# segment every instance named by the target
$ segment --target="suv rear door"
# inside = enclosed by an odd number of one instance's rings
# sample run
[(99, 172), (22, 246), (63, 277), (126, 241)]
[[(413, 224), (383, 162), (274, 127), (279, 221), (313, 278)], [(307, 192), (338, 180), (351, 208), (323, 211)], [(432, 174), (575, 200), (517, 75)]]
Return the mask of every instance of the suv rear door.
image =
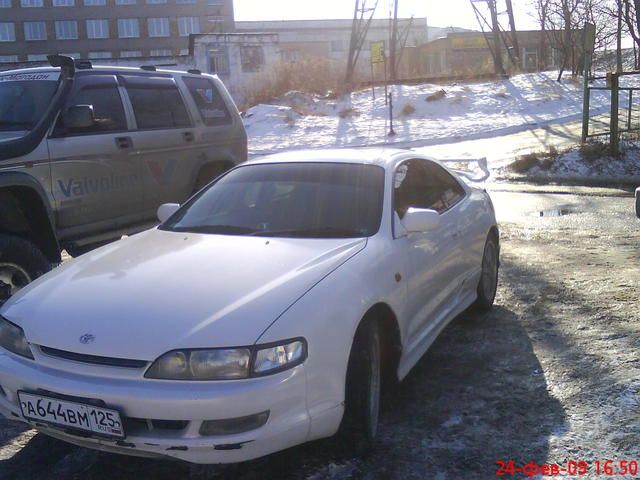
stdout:
[(134, 122), (134, 130), (131, 135), (135, 146), (135, 155), (143, 171), (143, 208), (153, 215), (159, 204), (170, 202), (182, 202), (189, 196), (196, 168), (202, 153), (197, 141), (194, 120), (173, 77), (169, 75), (128, 74), (121, 76), (133, 114)]
[(132, 145), (127, 117), (116, 75), (92, 74), (78, 75), (74, 81), (74, 85), (62, 112), (76, 105), (92, 105), (96, 122), (92, 128), (72, 129), (65, 127), (62, 113), (58, 118), (48, 141), (52, 180), (52, 190), (57, 208), (57, 224), (63, 239), (78, 237), (93, 232), (111, 230), (123, 225), (135, 223), (141, 219), (141, 169), (131, 157)]

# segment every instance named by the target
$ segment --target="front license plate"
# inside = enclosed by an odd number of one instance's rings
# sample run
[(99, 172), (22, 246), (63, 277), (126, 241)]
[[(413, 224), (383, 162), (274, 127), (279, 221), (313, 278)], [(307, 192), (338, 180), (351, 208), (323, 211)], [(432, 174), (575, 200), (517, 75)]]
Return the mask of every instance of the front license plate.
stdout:
[(22, 392), (18, 392), (19, 401), (23, 416), (28, 419), (39, 421), (54, 425), (77, 429), (103, 436), (124, 438), (124, 431), (119, 413), (114, 410), (78, 403)]

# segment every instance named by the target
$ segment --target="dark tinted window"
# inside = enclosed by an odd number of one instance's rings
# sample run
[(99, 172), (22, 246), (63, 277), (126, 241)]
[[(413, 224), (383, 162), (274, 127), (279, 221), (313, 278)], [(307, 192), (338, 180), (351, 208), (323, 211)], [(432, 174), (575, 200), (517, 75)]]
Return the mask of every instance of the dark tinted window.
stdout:
[(205, 124), (210, 126), (231, 124), (231, 117), (216, 87), (209, 79), (203, 78), (184, 77), (183, 79), (187, 87), (189, 92), (196, 104), (203, 120)]
[(138, 83), (132, 84), (127, 83), (127, 91), (132, 104), (138, 128), (143, 129), (170, 128), (187, 127), (191, 125), (187, 110), (178, 89), (174, 84), (170, 86)]
[(126, 117), (118, 89), (114, 81), (113, 85), (101, 84), (93, 85), (91, 84), (83, 86), (70, 97), (66, 105), (66, 108), (77, 105), (92, 105), (94, 112), (95, 123), (93, 127), (72, 130), (66, 129), (61, 116), (56, 127), (57, 133), (63, 133), (67, 135), (118, 131), (122, 131), (127, 129)]
[(422, 160), (411, 160), (400, 165), (396, 173), (394, 191), (395, 209), (401, 219), (410, 207), (432, 209), (442, 213), (461, 199), (464, 195), (464, 191), (457, 181), (441, 167), (435, 163)]
[(350, 238), (372, 236), (378, 231), (381, 219), (384, 185), (384, 169), (378, 166), (331, 163), (291, 163), (283, 164), (250, 165), (238, 168), (227, 174), (188, 204), (162, 228), (183, 231), (224, 234), (274, 236), (308, 238)]

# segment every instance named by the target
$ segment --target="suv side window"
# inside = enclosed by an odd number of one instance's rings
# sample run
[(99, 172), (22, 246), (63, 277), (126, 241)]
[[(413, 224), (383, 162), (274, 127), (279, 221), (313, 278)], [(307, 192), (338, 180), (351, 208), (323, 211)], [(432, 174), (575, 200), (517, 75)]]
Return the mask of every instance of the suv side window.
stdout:
[(59, 117), (54, 130), (54, 134), (69, 136), (85, 134), (89, 134), (114, 132), (127, 130), (127, 124), (125, 112), (115, 78), (110, 81), (108, 79), (97, 79), (81, 87), (71, 95), (66, 104), (66, 108), (77, 105), (92, 105), (95, 119), (95, 124), (91, 127), (70, 130), (65, 128), (62, 116)]
[(203, 121), (206, 125), (211, 126), (227, 125), (232, 123), (230, 114), (220, 94), (215, 85), (211, 80), (204, 78), (183, 77), (183, 80), (201, 115)]
[(442, 213), (459, 201), (464, 197), (465, 192), (456, 180), (441, 167), (435, 163), (424, 160), (410, 160), (400, 165), (395, 173), (394, 192), (395, 211), (402, 219), (410, 207), (429, 209)]
[(125, 77), (126, 81), (126, 90), (132, 105), (138, 129), (153, 129), (170, 128), (191, 127), (191, 121), (186, 107), (175, 83), (171, 78), (146, 79), (142, 78)]

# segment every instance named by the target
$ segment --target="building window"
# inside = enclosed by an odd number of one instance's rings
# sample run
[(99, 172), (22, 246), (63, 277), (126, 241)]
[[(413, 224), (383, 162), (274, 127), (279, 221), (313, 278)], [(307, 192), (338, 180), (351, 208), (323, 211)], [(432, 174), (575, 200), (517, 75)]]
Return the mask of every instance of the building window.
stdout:
[(243, 72), (254, 72), (259, 71), (263, 67), (265, 62), (264, 57), (264, 52), (262, 46), (243, 46), (240, 48), (241, 60), (242, 68)]
[(139, 50), (132, 50), (128, 51), (121, 51), (120, 54), (120, 58), (129, 58), (142, 57), (142, 52)]
[(81, 56), (80, 53), (62, 53), (59, 55), (70, 57), (74, 59), (80, 59)]
[(226, 19), (225, 18), (224, 16), (208, 16), (207, 18), (207, 22), (212, 23), (219, 24), (224, 23)]
[(178, 21), (179, 33), (180, 36), (188, 36), (191, 34), (196, 34), (200, 33), (200, 26), (199, 17), (178, 17)]
[(197, 0), (176, 0), (176, 3), (179, 4), (193, 4), (197, 3)]
[(227, 48), (223, 47), (221, 48), (209, 49), (210, 69), (211, 72), (221, 75), (225, 75), (229, 73), (229, 61)]
[(170, 49), (155, 49), (150, 51), (150, 56), (157, 57), (163, 57), (172, 56), (172, 50)]
[(344, 44), (342, 40), (331, 40), (331, 51), (334, 52), (343, 52), (345, 51)]
[(61, 21), (56, 21), (55, 24), (56, 38), (61, 40), (72, 39), (78, 39), (78, 31), (77, 22), (73, 20), (65, 20)]
[(67, 7), (74, 6), (74, 0), (53, 0), (53, 6), (56, 7)]
[(149, 4), (166, 4), (167, 2), (167, 0), (146, 0), (146, 3)]
[(11, 42), (15, 41), (15, 28), (14, 23), (10, 22), (2, 22), (0, 25), (0, 42)]
[(46, 22), (24, 22), (24, 30), (25, 40), (30, 41), (43, 40), (47, 39)]
[(27, 60), (30, 61), (47, 61), (47, 55), (45, 54), (28, 54), (27, 56)]
[(0, 0), (0, 8), (11, 8), (12, 6), (12, 1), (10, 0)]
[(167, 37), (170, 35), (169, 24), (169, 17), (160, 17), (158, 18), (148, 18), (148, 33), (150, 37)]
[(95, 52), (89, 52), (88, 57), (90, 59), (108, 59), (112, 58), (112, 53), (108, 51), (99, 51)]
[(104, 19), (93, 19), (91, 20), (86, 20), (87, 37), (90, 39), (104, 39), (109, 38), (109, 27), (108, 20)]
[(118, 32), (119, 38), (136, 38), (140, 37), (139, 22), (137, 18), (129, 18), (125, 19), (118, 19)]
[(212, 6), (223, 6), (224, 4), (224, 0), (207, 0), (207, 5)]
[(102, 6), (106, 5), (106, 0), (84, 0), (84, 5), (87, 6)]
[(116, 5), (135, 5), (137, 2), (137, 0), (116, 0)]
[(186, 56), (190, 55), (189, 49), (180, 49), (179, 54), (181, 56)]
[(9, 63), (18, 62), (18, 56), (16, 55), (0, 55), (0, 63)]
[(38, 7), (43, 7), (43, 0), (21, 0), (21, 7), (25, 8)]

